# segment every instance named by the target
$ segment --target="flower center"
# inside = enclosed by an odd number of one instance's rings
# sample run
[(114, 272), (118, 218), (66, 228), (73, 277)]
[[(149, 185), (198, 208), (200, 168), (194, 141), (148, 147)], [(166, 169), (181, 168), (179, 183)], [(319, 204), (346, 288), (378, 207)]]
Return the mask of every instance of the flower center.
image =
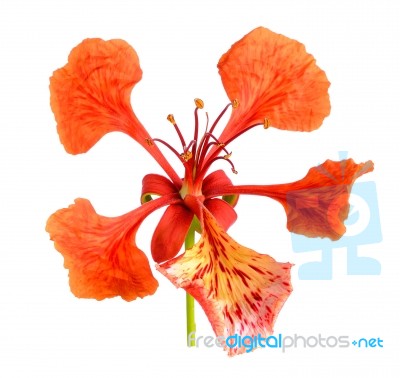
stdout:
[(195, 122), (193, 139), (187, 144), (173, 115), (169, 114), (166, 119), (173, 125), (180, 140), (182, 149), (179, 151), (163, 140), (158, 138), (146, 139), (147, 143), (151, 145), (155, 142), (161, 143), (176, 155), (185, 168), (185, 174), (182, 187), (180, 193), (183, 199), (188, 193), (197, 196), (201, 195), (201, 185), (206, 173), (214, 162), (218, 160), (223, 160), (230, 164), (232, 172), (238, 174), (231, 159), (232, 152), (228, 152), (224, 143), (218, 140), (213, 134), (216, 127), (222, 117), (230, 107), (236, 108), (239, 104), (237, 99), (225, 106), (209, 129), (209, 121), (208, 112), (205, 113), (207, 120), (204, 133), (199, 137), (199, 123), (198, 110), (204, 108), (204, 102), (196, 97), (195, 102), (194, 118)]

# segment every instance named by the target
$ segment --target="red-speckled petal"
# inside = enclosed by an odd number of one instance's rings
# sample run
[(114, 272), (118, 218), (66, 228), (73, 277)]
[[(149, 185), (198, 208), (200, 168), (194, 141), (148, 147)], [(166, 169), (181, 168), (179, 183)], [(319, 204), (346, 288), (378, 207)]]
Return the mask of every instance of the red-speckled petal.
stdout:
[[(196, 299), (204, 310), (217, 336), (227, 337), (235, 334), (243, 336), (255, 336), (259, 335), (266, 337), (271, 334), (278, 314), (292, 290), (290, 279), (291, 263), (279, 263), (269, 256), (260, 254), (237, 243), (220, 227), (213, 216), (205, 208), (204, 212), (203, 233), (201, 239), (194, 247), (183, 254), (157, 267), (176, 287), (184, 289)], [(226, 348), (231, 355), (245, 352), (245, 348)]]

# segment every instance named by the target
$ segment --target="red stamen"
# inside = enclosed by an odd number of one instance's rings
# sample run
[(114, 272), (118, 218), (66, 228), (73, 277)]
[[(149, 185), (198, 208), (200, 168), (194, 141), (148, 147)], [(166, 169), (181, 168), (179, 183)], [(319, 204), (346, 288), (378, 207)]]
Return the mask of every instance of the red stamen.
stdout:
[[(210, 164), (210, 160), (211, 162), (215, 161), (215, 159), (219, 154), (221, 152), (222, 146), (217, 144), (217, 148), (213, 151), (211, 155), (205, 158), (203, 157), (202, 163), (203, 165), (208, 167), (207, 169), (209, 168)], [(238, 137), (247, 131), (261, 124), (259, 123), (252, 125), (243, 130), (236, 134), (224, 143), (224, 146), (227, 146), (229, 144)]]
[(209, 119), (208, 112), (205, 112), (207, 121), (206, 124), (205, 132), (207, 133), (209, 123)]
[(202, 151), (202, 149), (204, 145), (204, 140), (206, 137), (207, 132), (209, 124), (209, 119), (208, 112), (205, 112), (207, 121), (206, 123), (205, 132), (200, 141), (200, 143), (198, 143), (198, 146), (200, 146), (199, 150), (197, 152), (196, 161), (198, 161)]
[(178, 157), (181, 162), (182, 160), (181, 154), (180, 154), (170, 145), (166, 142), (160, 139), (156, 138), (155, 138), (150, 141), (155, 142), (159, 142), (166, 146), (167, 147)]
[(175, 120), (173, 115), (171, 114), (170, 113), (167, 117), (167, 120), (171, 123), (172, 123), (180, 139), (182, 146), (183, 150), (185, 148), (186, 144), (182, 134)]
[(192, 140), (186, 148), (184, 148), (184, 150), (185, 154), (193, 145), (193, 150), (192, 154), (194, 155), (194, 153), (197, 142), (196, 140)]
[(200, 145), (199, 150), (198, 166), (201, 167), (209, 147), (209, 143), (208, 142), (215, 128), (222, 117), (226, 112), (229, 107), (232, 106), (232, 103), (228, 103), (216, 119), (212, 125), (209, 132), (206, 132), (203, 137)]
[[(252, 125), (251, 125), (244, 129), (239, 132), (232, 137), (227, 141), (225, 143), (226, 146), (238, 137), (249, 130), (264, 123), (257, 123)], [(264, 127), (266, 130), (269, 126), (268, 127)]]
[(225, 144), (217, 142), (211, 142), (206, 146), (207, 150), (211, 147), (214, 146), (220, 147), (226, 154), (231, 154), (231, 152), (228, 152), (228, 151), (225, 147), (224, 148)]
[[(173, 152), (178, 157), (185, 167), (185, 181), (199, 184), (204, 177), (211, 165), (218, 160), (226, 160), (230, 165), (233, 173), (237, 173), (234, 164), (230, 161), (231, 153), (224, 147), (230, 142), (242, 133), (243, 131), (234, 136), (227, 142), (222, 143), (212, 134), (219, 122), (231, 105), (234, 108), (238, 106), (238, 101), (236, 100), (226, 105), (213, 123), (209, 130), (209, 117), (207, 111), (206, 114), (207, 121), (204, 133), (199, 143), (199, 119), (198, 110), (203, 109), (204, 103), (199, 99), (195, 99), (194, 122), (195, 120), (193, 140), (187, 145), (179, 128), (172, 114), (168, 115), (167, 120), (172, 123), (178, 135), (184, 152), (180, 153), (170, 145), (161, 139), (156, 139), (148, 140), (148, 143), (159, 142), (163, 144)], [(219, 156), (222, 151), (225, 155)]]
[(220, 114), (216, 119), (210, 129), (209, 133), (213, 133), (214, 130), (216, 126), (222, 117), (226, 112), (229, 107), (232, 106), (232, 103), (228, 103), (230, 104), (227, 104)]
[[(198, 117), (198, 108), (197, 106), (194, 112), (195, 120), (194, 141), (197, 141), (198, 137), (198, 128), (199, 124)], [(194, 145), (193, 150), (193, 155), (196, 156), (196, 145)]]
[(234, 174), (236, 174), (238, 173), (235, 168), (234, 164), (232, 162), (229, 158), (230, 157), (222, 156), (218, 156), (210, 160), (208, 160), (204, 167), (203, 166), (201, 170), (199, 173), (196, 178), (196, 182), (202, 179), (205, 175), (208, 170), (213, 163), (218, 160), (222, 160), (226, 161), (231, 165), (231, 169)]
[[(201, 99), (197, 98), (196, 97), (194, 101), (196, 106), (194, 113), (195, 117), (195, 122), (194, 141), (196, 141), (197, 143), (198, 137), (198, 128), (199, 124), (198, 115), (198, 109), (203, 109), (204, 105), (204, 103)], [(196, 157), (196, 152), (197, 144), (195, 144), (192, 151), (194, 157), (195, 155)]]

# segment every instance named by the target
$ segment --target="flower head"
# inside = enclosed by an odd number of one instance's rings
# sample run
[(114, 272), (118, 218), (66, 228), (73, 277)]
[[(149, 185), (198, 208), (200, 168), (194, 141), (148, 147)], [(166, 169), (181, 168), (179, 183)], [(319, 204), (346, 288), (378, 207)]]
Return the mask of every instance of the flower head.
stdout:
[[(54, 73), (50, 81), (51, 106), (56, 118), (59, 136), (67, 152), (74, 154), (86, 152), (109, 131), (120, 131), (130, 136), (149, 152), (165, 172), (166, 176), (150, 173), (143, 178), (141, 206), (127, 214), (112, 218), (98, 215), (87, 199), (76, 199), (74, 204), (53, 214), (48, 220), (46, 228), (55, 244), (56, 249), (62, 253), (69, 273), (71, 291), (78, 297), (99, 299), (119, 296), (128, 301), (155, 293), (158, 284), (151, 271), (148, 259), (136, 243), (136, 234), (143, 220), (156, 209), (166, 208), (154, 232), (150, 245), (152, 259), (158, 264), (156, 268), (176, 286), (184, 289), (194, 297), (203, 308), (217, 336), (228, 336), (235, 333), (250, 336), (271, 334), (278, 313), (291, 292), (290, 263), (280, 263), (267, 255), (258, 253), (238, 243), (226, 233), (238, 217), (234, 209), (240, 195), (252, 194), (269, 197), (281, 203), (288, 218), (287, 226), (290, 231), (313, 237), (341, 238), (345, 231), (344, 223), (349, 211), (348, 197), (355, 179), (374, 168), (372, 162), (357, 164), (351, 159), (335, 162), (328, 160), (320, 166), (311, 168), (304, 178), (292, 183), (277, 185), (247, 185), (235, 186), (223, 170), (210, 171), (215, 161), (223, 160), (233, 173), (237, 174), (228, 145), (246, 131), (256, 126), (294, 131), (311, 131), (317, 129), (330, 111), (328, 91), (329, 83), (324, 73), (301, 43), (263, 28), (257, 28), (236, 43), (219, 59), (218, 68), (230, 102), (212, 122), (201, 128), (198, 114), (204, 107), (203, 100), (195, 99), (193, 138), (186, 141), (173, 115), (167, 117), (180, 140), (179, 148), (172, 147), (168, 142), (150, 135), (135, 115), (130, 102), (131, 91), (142, 75), (137, 54), (125, 41), (116, 40), (87, 39), (73, 49), (65, 66)], [(200, 237), (193, 247), (178, 255), (189, 232), (194, 229), (200, 233)], [(161, 152), (166, 147), (175, 154), (183, 173), (178, 174)], [(222, 117), (229, 109), (231, 116), (219, 136), (216, 131)], [(229, 349), (230, 354), (244, 352), (243, 348)]]

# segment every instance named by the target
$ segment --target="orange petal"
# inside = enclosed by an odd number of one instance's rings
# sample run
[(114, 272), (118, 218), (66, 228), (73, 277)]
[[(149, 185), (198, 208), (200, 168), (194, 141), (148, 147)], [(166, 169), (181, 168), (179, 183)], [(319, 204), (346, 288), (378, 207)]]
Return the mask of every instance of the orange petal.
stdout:
[(300, 234), (310, 237), (328, 237), (333, 240), (339, 239), (347, 231), (344, 222), (348, 216), (350, 207), (349, 200), (352, 186), (356, 179), (362, 175), (373, 170), (373, 164), (370, 160), (365, 163), (357, 164), (351, 159), (336, 162), (328, 160), (323, 164), (317, 167), (311, 168), (307, 174), (303, 179), (291, 184), (282, 187), (286, 193), (286, 198), (280, 197), (276, 199), (283, 204), (288, 217), (287, 226), (288, 230)]
[(231, 118), (219, 140), (224, 143), (253, 125), (266, 123), (276, 128), (294, 131), (311, 131), (316, 129), (321, 125), (323, 120), (330, 112), (330, 104), (328, 92), (329, 82), (324, 72), (316, 64), (314, 57), (306, 52), (304, 45), (296, 41), (271, 31), (265, 28), (258, 27), (232, 46), (230, 50), (221, 57), (218, 66), (224, 87), (231, 101), (238, 100), (239, 106), (233, 110)]
[(295, 182), (287, 184), (258, 186), (254, 185), (249, 185), (225, 187), (224, 192), (208, 192), (211, 196), (226, 194), (251, 194), (267, 196), (278, 201), (283, 205), (287, 215), (287, 227), (289, 231), (311, 237), (328, 237), (336, 241), (347, 231), (344, 222), (348, 218), (349, 209), (349, 198), (353, 184), (358, 177), (373, 170), (373, 164), (370, 160), (365, 163), (356, 164), (351, 158), (337, 162), (329, 160), (318, 166), (311, 168), (304, 178)]
[(64, 265), (69, 271), (70, 288), (74, 295), (81, 298), (93, 298), (100, 300), (116, 296), (120, 296), (125, 300), (129, 301), (152, 294), (156, 291), (158, 284), (151, 272), (147, 256), (135, 245), (135, 235), (142, 221), (149, 213), (171, 201), (171, 196), (152, 201), (136, 210), (122, 216), (113, 218), (105, 217), (97, 214), (89, 201), (85, 199), (76, 199), (75, 204), (63, 209), (59, 210), (50, 217), (47, 223), (46, 230), (55, 243), (55, 247), (64, 257)]
[(106, 41), (99, 39), (86, 39), (72, 50), (69, 56), (68, 62), (63, 68), (56, 70), (50, 80), (51, 106), (58, 124), (57, 128), (61, 141), (68, 152), (74, 154), (86, 152), (102, 137), (107, 133), (113, 131), (121, 131), (135, 138), (140, 136), (145, 139), (148, 135), (133, 113), (130, 103), (131, 90), (142, 77), (142, 73), (137, 55), (134, 49), (123, 40), (114, 40)]
[[(157, 267), (176, 287), (185, 289), (189, 293), (197, 300), (204, 310), (217, 336), (227, 337), (236, 334), (243, 336), (256, 336), (260, 334), (264, 338), (272, 333), (276, 318), (281, 308), (291, 292), (290, 275), (291, 263), (279, 263), (269, 256), (260, 254), (239, 244), (227, 235), (208, 210), (204, 210), (204, 220), (202, 237), (194, 247), (183, 254)], [(245, 348), (236, 348), (230, 349), (226, 348), (229, 354), (235, 354), (244, 352)]]
[(122, 40), (112, 40), (106, 41), (97, 38), (86, 39), (72, 50), (69, 56), (68, 63), (62, 68), (55, 71), (50, 79), (50, 103), (57, 122), (57, 128), (61, 142), (68, 153), (77, 154), (86, 152), (92, 147), (107, 133), (117, 131), (125, 133), (137, 141), (152, 155), (168, 174), (174, 182), (179, 182), (179, 178), (161, 153), (157, 146), (147, 142), (151, 137), (135, 115), (130, 104), (131, 92), (136, 83), (140, 81), (142, 74), (138, 57), (135, 51), (129, 44)]

